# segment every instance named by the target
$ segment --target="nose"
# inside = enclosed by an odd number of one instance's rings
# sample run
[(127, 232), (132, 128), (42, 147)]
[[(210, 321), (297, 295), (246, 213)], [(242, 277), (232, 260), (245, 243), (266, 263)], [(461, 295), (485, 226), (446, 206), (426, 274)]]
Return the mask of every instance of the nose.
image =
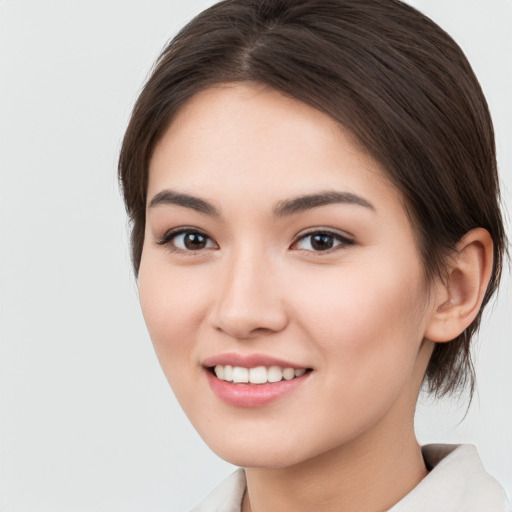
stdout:
[(221, 282), (213, 311), (213, 324), (216, 329), (236, 339), (249, 339), (278, 332), (284, 329), (288, 323), (288, 316), (285, 306), (283, 289), (278, 285), (276, 272), (273, 265), (263, 258), (253, 254), (249, 255), (245, 253), (227, 263), (220, 278)]

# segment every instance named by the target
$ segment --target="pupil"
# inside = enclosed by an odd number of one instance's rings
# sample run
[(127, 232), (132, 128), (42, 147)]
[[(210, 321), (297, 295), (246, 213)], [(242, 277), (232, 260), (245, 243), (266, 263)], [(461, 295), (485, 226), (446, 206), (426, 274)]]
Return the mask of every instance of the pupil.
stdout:
[(317, 234), (312, 237), (312, 241), (311, 243), (312, 247), (316, 250), (327, 250), (333, 247), (334, 242), (332, 236), (327, 234)]
[(206, 237), (199, 233), (188, 233), (184, 239), (184, 244), (187, 249), (194, 250), (201, 249), (205, 247), (206, 243)]

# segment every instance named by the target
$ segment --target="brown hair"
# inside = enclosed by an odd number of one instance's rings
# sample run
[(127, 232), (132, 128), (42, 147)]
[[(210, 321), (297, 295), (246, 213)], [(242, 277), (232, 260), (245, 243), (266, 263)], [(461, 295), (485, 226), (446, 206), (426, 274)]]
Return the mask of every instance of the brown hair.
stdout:
[[(264, 84), (302, 101), (326, 113), (354, 134), (370, 154), (382, 164), (401, 193), (418, 237), (418, 242), (428, 279), (442, 274), (447, 255), (466, 232), (476, 227), (487, 228), (494, 242), (494, 269), (483, 303), (487, 304), (499, 282), (505, 245), (505, 236), (499, 205), (499, 189), (492, 122), (482, 90), (464, 54), (450, 36), (428, 18), (399, 0), (225, 0), (204, 11), (183, 28), (164, 50), (137, 101), (124, 138), (119, 163), (119, 173), (126, 206), (132, 225), (131, 241), (134, 270), (138, 273), (144, 237), (148, 168), (153, 149), (181, 105), (198, 92), (218, 83), (249, 81)], [(456, 339), (449, 343), (437, 344), (426, 372), (427, 389), (439, 396), (462, 389), (468, 382), (472, 393), (474, 386), (470, 342), (480, 323), (481, 311), (473, 323)]]

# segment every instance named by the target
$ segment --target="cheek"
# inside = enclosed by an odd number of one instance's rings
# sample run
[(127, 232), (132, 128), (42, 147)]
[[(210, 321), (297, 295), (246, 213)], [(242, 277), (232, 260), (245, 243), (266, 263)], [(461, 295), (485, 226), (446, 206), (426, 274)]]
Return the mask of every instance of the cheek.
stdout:
[(139, 275), (139, 294), (142, 311), (151, 339), (160, 362), (168, 377), (173, 377), (173, 370), (183, 368), (184, 358), (195, 364), (195, 356), (193, 338), (205, 316), (208, 301), (209, 291), (208, 280), (201, 276), (201, 272), (198, 268), (188, 269), (167, 265), (161, 261), (162, 256), (143, 255)]
[(349, 388), (362, 391), (377, 386), (385, 386), (389, 389), (398, 387), (413, 369), (424, 330), (423, 309), (420, 305), (424, 303), (426, 291), (422, 283), (420, 263), (410, 259), (405, 266), (399, 265), (402, 260), (390, 259), (396, 264), (368, 265), (348, 265), (311, 280), (303, 281), (300, 294), (303, 298), (300, 316), (303, 327), (316, 343), (325, 367), (333, 370), (329, 374)]

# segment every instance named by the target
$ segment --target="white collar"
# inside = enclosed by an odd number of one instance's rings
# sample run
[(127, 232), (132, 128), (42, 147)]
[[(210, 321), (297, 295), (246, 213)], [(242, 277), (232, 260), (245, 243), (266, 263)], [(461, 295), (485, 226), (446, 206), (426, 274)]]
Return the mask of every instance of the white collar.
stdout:
[[(471, 445), (456, 445), (434, 444), (422, 447), (423, 456), (428, 467), (432, 468), (429, 474), (408, 494), (387, 512), (512, 512), (504, 490), (497, 481), (484, 470), (475, 447)], [(240, 468), (218, 486), (210, 495), (190, 512), (240, 512), (242, 499), (246, 488), (245, 472)]]

